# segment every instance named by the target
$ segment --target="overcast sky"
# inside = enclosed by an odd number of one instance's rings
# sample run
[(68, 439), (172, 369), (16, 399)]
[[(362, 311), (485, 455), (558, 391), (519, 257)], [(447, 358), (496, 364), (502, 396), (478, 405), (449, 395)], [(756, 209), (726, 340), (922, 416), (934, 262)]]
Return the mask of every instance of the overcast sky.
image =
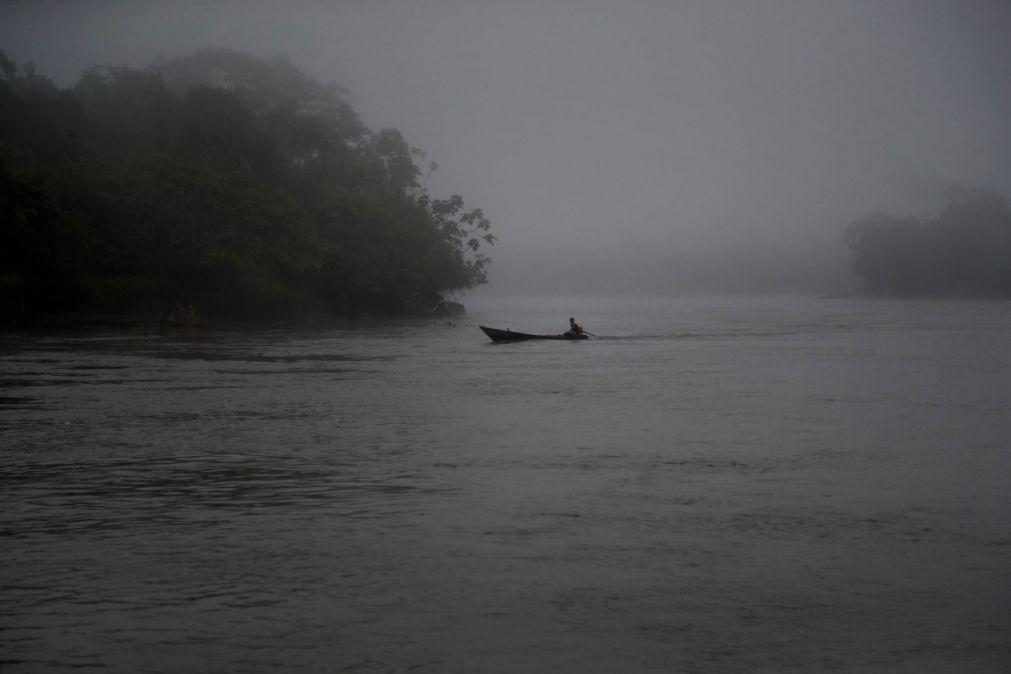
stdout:
[(315, 79), (342, 84), (368, 127), (396, 127), (441, 167), (428, 183), (436, 197), (460, 192), (469, 206), (483, 207), (501, 241), (493, 250), (492, 286), (504, 292), (621, 288), (678, 292), (698, 286), (778, 288), (796, 284), (822, 288), (841, 278), (846, 263), (842, 232), (847, 223), (873, 209), (899, 214), (935, 209), (939, 193), (951, 183), (989, 186), (1011, 194), (1011, 2), (932, 0), (851, 1), (779, 0), (677, 2), (654, 0), (388, 0), (313, 2), (0, 2), (0, 47), (18, 62), (34, 62), (39, 72), (69, 87), (92, 64), (148, 66), (157, 55), (179, 56), (207, 46), (234, 48), (265, 57), (283, 53)]

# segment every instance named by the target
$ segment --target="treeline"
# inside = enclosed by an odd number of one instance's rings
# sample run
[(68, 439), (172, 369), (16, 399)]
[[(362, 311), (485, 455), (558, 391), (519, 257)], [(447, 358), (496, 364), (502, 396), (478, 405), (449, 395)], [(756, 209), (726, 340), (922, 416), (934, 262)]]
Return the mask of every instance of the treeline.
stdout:
[(401, 314), (430, 310), (446, 293), (486, 282), (484, 247), (495, 240), (480, 209), (467, 210), (460, 196), (435, 200), (423, 188), (422, 153), (391, 128), (373, 132), (363, 124), (339, 87), (313, 81), (283, 59), (261, 60), (239, 52), (211, 49), (139, 70), (117, 67), (91, 67), (74, 87), (65, 90), (0, 52), (0, 307), (8, 323), (56, 312), (167, 312), (192, 305), (205, 314), (242, 318), (288, 318), (307, 313), (326, 312), (348, 317)]
[(948, 203), (937, 217), (909, 217), (894, 218), (878, 214), (869, 215), (847, 228), (847, 242), (854, 255), (853, 268), (871, 292), (888, 295), (1011, 297), (1011, 212), (1005, 199), (991, 190), (952, 190), (948, 197)]

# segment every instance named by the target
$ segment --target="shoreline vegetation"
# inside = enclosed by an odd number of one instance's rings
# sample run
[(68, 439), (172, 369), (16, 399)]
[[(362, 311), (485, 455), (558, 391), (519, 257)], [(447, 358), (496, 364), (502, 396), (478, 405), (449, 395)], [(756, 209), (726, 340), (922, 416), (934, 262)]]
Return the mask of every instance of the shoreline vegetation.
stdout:
[(866, 292), (873, 296), (893, 298), (970, 299), (1011, 299), (1011, 211), (1005, 198), (995, 191), (986, 189), (951, 188), (946, 194), (945, 205), (937, 216), (892, 217), (874, 212), (851, 224), (846, 231), (846, 241), (853, 255), (852, 269), (862, 281)]
[(394, 129), (370, 130), (362, 123), (340, 87), (311, 80), (283, 58), (263, 60), (236, 51), (206, 49), (189, 56), (157, 62), (145, 70), (99, 66), (85, 70), (76, 86), (61, 90), (27, 64), (20, 67), (0, 50), (0, 317), (0, 324), (18, 326), (151, 320), (169, 325), (198, 326), (208, 321), (277, 322), (309, 319), (454, 315), (463, 306), (447, 301), (455, 293), (486, 283), (487, 249), (496, 240), (481, 209), (467, 208), (459, 194), (441, 200), (428, 194), (424, 180), (438, 165), (418, 166), (425, 156)]
[[(465, 309), (451, 300), (456, 293), (487, 283), (487, 250), (496, 240), (481, 209), (467, 207), (460, 195), (438, 200), (424, 186), (436, 163), (421, 167), (425, 155), (394, 129), (370, 130), (361, 121), (340, 86), (313, 81), (283, 58), (261, 59), (233, 50), (205, 49), (188, 56), (159, 60), (144, 70), (99, 65), (84, 71), (76, 85), (62, 90), (28, 64), (19, 66), (0, 50), (0, 327), (121, 324), (170, 326), (259, 325), (381, 318), (453, 318)], [(895, 217), (871, 213), (845, 231), (854, 270), (868, 296), (898, 299), (1011, 299), (1011, 211), (1004, 196), (986, 189), (952, 189), (939, 215)]]

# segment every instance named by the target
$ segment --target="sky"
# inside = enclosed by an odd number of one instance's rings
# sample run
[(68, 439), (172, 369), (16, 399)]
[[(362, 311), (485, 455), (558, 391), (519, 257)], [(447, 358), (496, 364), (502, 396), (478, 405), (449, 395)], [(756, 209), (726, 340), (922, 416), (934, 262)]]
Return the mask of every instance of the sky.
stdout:
[(436, 198), (459, 192), (469, 207), (482, 207), (500, 240), (493, 249), (490, 290), (506, 294), (565, 291), (679, 293), (712, 290), (841, 292), (852, 284), (843, 236), (846, 225), (873, 210), (895, 215), (934, 213), (951, 185), (984, 186), (1011, 196), (1011, 3), (1001, 0), (932, 1), (790, 0), (685, 1), (637, 0), (398, 0), (191, 2), (69, 2), (0, 0), (0, 49), (63, 86), (74, 85), (82, 69), (95, 64), (146, 67), (158, 56), (178, 57), (212, 45), (267, 57), (282, 54), (314, 79), (341, 84), (369, 128), (395, 127), (439, 166), (426, 185)]

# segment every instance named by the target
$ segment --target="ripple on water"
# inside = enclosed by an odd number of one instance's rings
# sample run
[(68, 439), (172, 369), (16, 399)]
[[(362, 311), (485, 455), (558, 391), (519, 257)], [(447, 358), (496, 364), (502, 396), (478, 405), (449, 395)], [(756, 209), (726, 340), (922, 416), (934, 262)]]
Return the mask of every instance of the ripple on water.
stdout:
[(382, 329), (160, 338), (5, 340), (1, 386), (0, 555), (9, 574), (0, 584), (3, 673), (89, 667), (126, 671), (630, 671), (1005, 671), (1008, 662), (1006, 452), (1009, 419), (996, 413), (1011, 395), (1005, 351), (1011, 327), (992, 306), (974, 334), (937, 330), (938, 314), (910, 314), (894, 325), (880, 306), (818, 304), (769, 313), (752, 302), (717, 311), (678, 303), (618, 325), (604, 310), (587, 322), (618, 337), (580, 344), (488, 348), (477, 330), (385, 325)]

